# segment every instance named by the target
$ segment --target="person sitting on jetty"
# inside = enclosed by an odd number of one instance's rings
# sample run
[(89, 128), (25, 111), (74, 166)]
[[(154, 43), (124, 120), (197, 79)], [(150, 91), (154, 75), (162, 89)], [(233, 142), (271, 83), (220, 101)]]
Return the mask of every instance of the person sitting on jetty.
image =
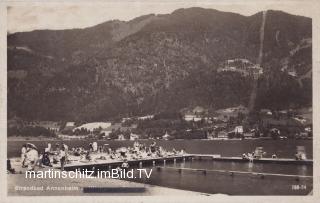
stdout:
[(28, 145), (27, 143), (26, 150), (27, 148), (26, 157), (26, 162), (28, 170), (34, 170), (37, 163), (39, 159), (38, 151), (36, 149), (34, 145)]
[(301, 154), (297, 153), (295, 155), (295, 159), (298, 160), (302, 160), (302, 158)]
[(45, 152), (48, 153), (52, 152), (51, 151), (51, 143), (48, 143), (46, 149), (45, 147)]
[(154, 142), (149, 146), (150, 150), (151, 153), (155, 153), (156, 149), (156, 142)]
[(44, 154), (43, 152), (42, 160), (41, 161), (42, 165), (47, 166), (53, 167), (52, 166), (50, 159), (49, 152), (48, 150), (47, 152), (46, 148)]
[(116, 159), (116, 156), (114, 152), (112, 150), (110, 153), (110, 158), (112, 159)]
[(274, 153), (272, 156), (273, 159), (277, 159), (277, 155)]
[(129, 167), (129, 162), (128, 164), (127, 159), (124, 159), (124, 161), (121, 166), (122, 169), (128, 169)]
[(73, 151), (73, 155), (76, 156), (81, 156), (81, 149), (77, 147), (77, 149), (76, 147)]
[(60, 149), (60, 145), (61, 144), (57, 143), (55, 145), (55, 151), (53, 151), (52, 163), (55, 164), (57, 164), (59, 161), (59, 157), (58, 156)]
[(122, 158), (126, 158), (127, 157), (126, 152), (127, 154), (127, 149), (124, 147), (123, 146), (120, 150), (120, 155)]
[(93, 160), (92, 159), (90, 154), (90, 150), (89, 152), (88, 150), (85, 156), (85, 159), (89, 161)]
[(181, 149), (180, 153), (178, 154), (183, 155), (185, 154), (185, 149)]
[(174, 147), (172, 150), (173, 155), (176, 155), (178, 153)]
[(243, 153), (242, 155), (242, 159), (249, 160), (249, 158), (247, 154)]

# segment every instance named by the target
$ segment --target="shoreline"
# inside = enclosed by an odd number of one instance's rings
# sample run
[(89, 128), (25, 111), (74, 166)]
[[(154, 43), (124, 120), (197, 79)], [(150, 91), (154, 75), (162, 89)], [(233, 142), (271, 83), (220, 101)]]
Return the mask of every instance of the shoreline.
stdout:
[[(169, 141), (167, 142), (174, 141), (184, 141), (188, 140), (199, 141), (197, 140), (206, 141), (236, 141), (255, 140), (266, 140), (264, 141), (274, 140), (274, 139), (266, 137), (255, 138), (245, 139), (234, 138), (232, 139), (175, 139), (171, 140), (157, 139), (147, 139), (127, 140), (121, 140), (113, 139), (115, 140), (97, 139), (85, 139), (81, 138), (73, 139), (51, 138), (41, 137), (18, 137), (14, 136), (16, 137), (7, 137), (7, 141), (24, 141), (28, 142), (37, 141), (86, 141), (84, 140), (93, 141), (91, 140), (100, 141), (120, 141), (118, 142), (127, 141), (133, 141), (131, 142), (138, 141)], [(277, 139), (278, 141), (289, 140), (313, 140), (311, 139)]]

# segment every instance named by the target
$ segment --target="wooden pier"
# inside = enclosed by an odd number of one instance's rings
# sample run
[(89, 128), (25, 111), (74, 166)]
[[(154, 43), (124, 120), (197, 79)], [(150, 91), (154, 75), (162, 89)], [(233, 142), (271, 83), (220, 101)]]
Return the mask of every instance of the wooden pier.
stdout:
[[(160, 164), (162, 165), (168, 163), (174, 163), (178, 161), (182, 161), (191, 160), (193, 156), (191, 155), (182, 155), (178, 156), (163, 157), (155, 158), (149, 158), (143, 159), (129, 160), (125, 161), (129, 164), (130, 167), (139, 167), (141, 168), (147, 166), (155, 166)], [(112, 169), (121, 166), (124, 161), (118, 160), (112, 161), (114, 160), (104, 160), (106, 161), (93, 162), (95, 161), (89, 162), (79, 162), (68, 164), (64, 167), (65, 170), (86, 169), (90, 169), (90, 170), (94, 169), (92, 168), (101, 170), (102, 169)]]
[[(240, 157), (221, 157), (217, 155), (207, 154), (188, 154), (184, 155), (172, 156), (167, 157), (151, 158), (128, 160), (126, 161), (130, 167), (138, 167), (140, 168), (148, 166), (155, 166), (164, 165), (167, 163), (172, 163), (184, 161), (197, 160), (210, 160), (214, 161), (237, 162), (249, 162), (249, 160), (244, 159)], [(65, 170), (86, 169), (90, 170), (95, 169), (103, 170), (115, 168), (121, 166), (124, 161), (120, 160), (98, 160), (100, 161), (80, 162), (76, 162), (70, 163), (65, 166)], [(272, 163), (285, 164), (306, 165), (313, 165), (313, 160), (308, 159), (308, 160), (283, 159), (264, 158), (254, 159), (252, 163), (267, 163), (265, 164)]]
[[(299, 160), (284, 158), (261, 158), (259, 159), (253, 159), (253, 163), (271, 163), (288, 164), (307, 165), (313, 165), (313, 159)], [(215, 161), (222, 161), (241, 162), (249, 162), (249, 160), (245, 159), (244, 159), (241, 157), (220, 157), (219, 155), (205, 154), (192, 154), (192, 157), (195, 159), (200, 159), (198, 160), (205, 159), (211, 159)]]

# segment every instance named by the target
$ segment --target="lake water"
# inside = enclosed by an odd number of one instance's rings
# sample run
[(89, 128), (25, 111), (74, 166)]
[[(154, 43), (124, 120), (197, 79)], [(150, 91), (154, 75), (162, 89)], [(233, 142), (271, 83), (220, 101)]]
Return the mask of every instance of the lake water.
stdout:
[[(313, 172), (313, 166), (288, 164), (268, 163), (269, 164), (242, 162), (224, 162), (209, 160), (196, 160), (173, 163), (168, 163), (164, 165), (160, 163), (161, 169), (154, 167), (147, 167), (153, 170), (150, 180), (148, 178), (129, 180), (154, 185), (187, 190), (206, 193), (215, 194), (219, 193), (233, 195), (306, 195), (312, 190), (313, 186), (312, 178), (302, 178), (298, 180), (294, 177), (267, 176), (262, 179), (259, 175), (245, 174), (236, 174), (232, 176), (228, 173), (215, 172), (214, 170), (237, 171), (260, 173), (270, 173), (294, 175), (308, 176), (312, 176)], [(312, 158), (312, 140), (230, 140), (226, 141), (208, 140), (173, 140), (171, 141), (157, 140), (157, 144), (169, 150), (173, 148), (178, 150), (185, 149), (187, 153), (204, 154), (220, 154), (223, 156), (241, 156), (242, 153), (251, 152), (258, 146), (262, 146), (267, 153), (268, 158), (275, 152), (280, 158), (293, 158), (297, 146), (305, 146), (308, 158)], [(8, 141), (8, 157), (16, 157), (20, 156), (21, 145), (26, 141)], [(97, 141), (99, 145), (108, 144), (113, 149), (125, 146), (132, 146), (133, 141)], [(88, 150), (90, 141), (76, 140), (70, 141), (63, 141), (70, 147), (84, 146)], [(47, 145), (48, 141), (31, 141), (42, 151)], [(205, 175), (202, 171), (189, 170), (183, 170), (179, 172), (178, 168), (197, 169), (204, 169), (208, 171)], [(304, 189), (296, 190), (292, 188), (296, 185), (303, 186)], [(142, 143), (150, 144), (153, 140), (141, 140)], [(53, 146), (62, 141), (49, 141)]]
[[(268, 164), (249, 163), (229, 162), (222, 162), (198, 160), (192, 162), (186, 161), (185, 163), (169, 164), (159, 170), (154, 166), (150, 179), (134, 179), (133, 181), (154, 185), (193, 191), (214, 194), (243, 195), (307, 195), (313, 188), (313, 183), (312, 178), (302, 178), (298, 180), (294, 177), (270, 176), (266, 176), (262, 179), (260, 175), (252, 174), (235, 174), (232, 176), (227, 172), (224, 173), (211, 171), (209, 169), (226, 170), (247, 171), (263, 173), (278, 173), (294, 175), (307, 175), (312, 176), (313, 167), (304, 165)], [(200, 171), (188, 170), (177, 171), (179, 168), (195, 168), (208, 169), (206, 174)], [(303, 189), (295, 190), (292, 188), (297, 185), (303, 186)]]
[[(294, 155), (296, 150), (296, 146), (305, 146), (308, 158), (312, 158), (312, 140), (170, 140), (172, 141), (157, 140), (157, 145), (164, 147), (166, 149), (171, 150), (174, 148), (177, 150), (185, 149), (186, 153), (205, 154), (221, 154), (221, 156), (240, 156), (244, 153), (251, 152), (258, 146), (262, 146), (267, 153), (267, 157), (271, 157), (272, 153), (276, 153), (279, 158), (292, 158)], [(20, 156), (21, 146), (27, 141), (8, 141), (7, 154), (8, 158)], [(108, 141), (97, 141), (98, 145), (107, 144), (113, 149), (121, 147), (133, 146), (133, 141), (118, 141), (110, 140)], [(86, 140), (68, 140), (64, 141), (70, 148), (75, 147), (82, 146), (88, 149), (89, 147), (89, 143), (94, 141)], [(48, 141), (30, 141), (33, 143), (41, 150), (45, 150), (44, 149), (47, 145)], [(142, 140), (138, 142), (149, 144), (154, 141), (150, 140)], [(61, 143), (61, 141), (50, 141), (53, 147), (57, 143)]]

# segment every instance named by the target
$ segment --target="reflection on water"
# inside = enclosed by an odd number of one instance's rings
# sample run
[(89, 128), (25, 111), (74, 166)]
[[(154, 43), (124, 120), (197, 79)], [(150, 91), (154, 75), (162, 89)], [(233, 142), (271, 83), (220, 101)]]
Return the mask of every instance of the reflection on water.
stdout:
[(298, 174), (306, 176), (307, 174), (308, 176), (308, 167), (305, 165), (300, 165), (302, 166), (298, 166)]
[[(262, 178), (258, 173), (267, 173), (312, 176), (312, 166), (287, 164), (270, 163), (264, 164), (260, 163), (242, 162), (227, 162), (208, 160), (192, 160), (194, 161), (189, 161), (173, 163), (166, 163), (166, 168), (159, 169), (155, 167), (151, 167), (153, 171), (150, 179), (136, 179), (133, 181), (141, 182), (149, 184), (188, 190), (215, 194), (216, 193), (220, 193), (234, 195), (307, 195), (313, 188), (312, 178), (302, 178), (299, 180), (299, 184), (308, 186), (306, 190), (293, 191), (291, 186), (297, 184), (295, 176), (291, 177), (279, 176), (267, 176)], [(253, 172), (253, 174), (240, 174), (236, 173), (232, 174), (226, 171), (234, 171)], [(206, 169), (208, 173), (203, 173), (202, 171), (185, 169), (179, 171), (179, 168), (202, 169)], [(226, 172), (218, 172), (215, 170), (224, 171)], [(163, 166), (161, 164), (157, 166)]]
[(251, 172), (253, 171), (253, 162), (248, 162), (248, 171)]
[(283, 163), (265, 163), (243, 162), (230, 162), (207, 160), (197, 160), (193, 159), (195, 160), (176, 163), (176, 165), (173, 163), (166, 163), (168, 167), (191, 168), (196, 169), (219, 170), (223, 170), (242, 171), (246, 172), (267, 173), (286, 174), (293, 175), (307, 175), (311, 176), (313, 173), (313, 167), (309, 165), (281, 164)]

